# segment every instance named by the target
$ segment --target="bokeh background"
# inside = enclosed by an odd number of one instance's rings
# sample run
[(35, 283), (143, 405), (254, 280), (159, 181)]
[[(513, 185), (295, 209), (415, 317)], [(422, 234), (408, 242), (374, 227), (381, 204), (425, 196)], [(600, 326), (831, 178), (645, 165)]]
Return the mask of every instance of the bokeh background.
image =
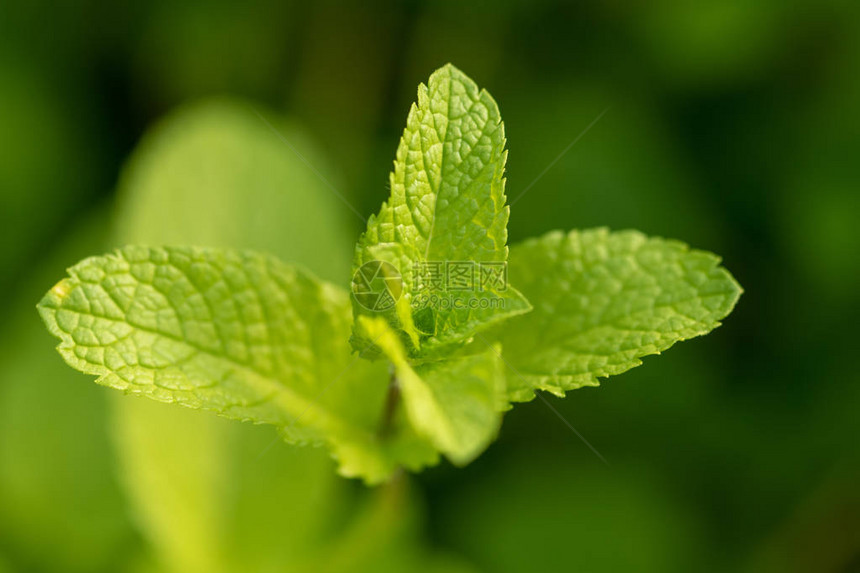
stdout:
[[(860, 572), (860, 368), (857, 360), (860, 313), (860, 3), (836, 0), (733, 0), (563, 3), (548, 0), (363, 2), (32, 2), (5, 0), (0, 7), (0, 518), (0, 572), (465, 571)], [(508, 195), (519, 197), (509, 225), (511, 242), (558, 228), (636, 228), (719, 253), (746, 291), (734, 313), (709, 337), (681, 344), (637, 369), (552, 403), (610, 462), (605, 466), (539, 399), (508, 412), (499, 440), (465, 470), (443, 465), (376, 490), (336, 477), (324, 452), (273, 445), (274, 431), (114, 395), (63, 365), (33, 306), (76, 260), (127, 242), (215, 244), (264, 248), (346, 285), (353, 242), (363, 224), (330, 190), (333, 186), (365, 217), (383, 201), (396, 144), (417, 85), (449, 60), (465, 71), (498, 100), (509, 139)]]

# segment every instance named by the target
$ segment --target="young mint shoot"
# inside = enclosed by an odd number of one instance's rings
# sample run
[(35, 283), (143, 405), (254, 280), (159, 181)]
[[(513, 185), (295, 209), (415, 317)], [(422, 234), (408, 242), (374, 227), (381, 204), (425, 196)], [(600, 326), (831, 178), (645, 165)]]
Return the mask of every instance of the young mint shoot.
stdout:
[(709, 333), (731, 312), (742, 290), (716, 256), (670, 240), (647, 237), (636, 231), (611, 232), (605, 229), (550, 233), (508, 248), (504, 166), (506, 157), (504, 129), (495, 100), (458, 69), (448, 64), (432, 74), (409, 113), (391, 176), (391, 195), (356, 244), (351, 291), (320, 280), (304, 270), (262, 253), (215, 248), (130, 246), (79, 262), (37, 305), (49, 331), (60, 339), (59, 352), (71, 367), (98, 377), (97, 383), (131, 394), (217, 413), (228, 418), (274, 425), (289, 443), (326, 443), (342, 474), (379, 484), (401, 467), (414, 471), (438, 462), (440, 452), (456, 465), (468, 464), (492, 442), (511, 403), (531, 400), (539, 389), (560, 395), (639, 365), (643, 356), (660, 353), (676, 342)]

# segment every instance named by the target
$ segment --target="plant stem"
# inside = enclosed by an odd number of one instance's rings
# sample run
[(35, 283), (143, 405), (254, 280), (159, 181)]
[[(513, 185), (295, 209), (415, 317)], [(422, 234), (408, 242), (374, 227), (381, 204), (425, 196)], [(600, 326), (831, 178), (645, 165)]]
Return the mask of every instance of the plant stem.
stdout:
[(383, 416), (380, 424), (379, 433), (380, 438), (385, 439), (390, 435), (393, 429), (394, 416), (395, 416), (401, 397), (399, 384), (394, 367), (391, 364), (390, 371), (390, 379)]

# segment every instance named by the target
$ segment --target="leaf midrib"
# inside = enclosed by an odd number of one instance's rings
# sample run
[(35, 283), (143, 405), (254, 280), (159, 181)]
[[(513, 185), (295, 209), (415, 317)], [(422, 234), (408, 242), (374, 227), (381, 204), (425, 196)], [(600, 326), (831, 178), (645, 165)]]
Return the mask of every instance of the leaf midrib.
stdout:
[[(440, 139), (442, 146), (441, 155), (439, 165), (439, 175), (437, 183), (437, 188), (433, 190), (433, 194), (434, 198), (433, 202), (431, 228), (426, 241), (424, 260), (428, 260), (431, 245), (434, 235), (437, 218), (437, 208), (439, 196), (445, 171), (445, 167), (447, 136), (451, 121), (451, 103), (453, 90), (454, 78), (449, 69), (449, 85), (446, 116), (447, 120), (444, 134)], [(425, 171), (426, 169), (425, 154), (422, 140), (422, 162), (425, 162)], [(429, 95), (429, 85), (428, 87), (428, 97)], [(431, 115), (433, 110), (429, 110)]]

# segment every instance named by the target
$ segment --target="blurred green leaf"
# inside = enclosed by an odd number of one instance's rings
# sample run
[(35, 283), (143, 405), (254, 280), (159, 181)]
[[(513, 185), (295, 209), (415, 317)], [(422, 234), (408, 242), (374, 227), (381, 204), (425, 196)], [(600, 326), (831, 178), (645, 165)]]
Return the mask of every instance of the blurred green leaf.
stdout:
[(181, 108), (148, 131), (123, 170), (119, 188), (119, 207), (115, 225), (118, 240), (124, 243), (192, 244), (230, 248), (246, 248), (273, 253), (288, 262), (299, 262), (323, 278), (346, 283), (354, 229), (353, 221), (333, 190), (327, 163), (303, 131), (282, 118), (255, 109), (252, 104), (237, 100), (215, 99)]
[[(145, 503), (132, 503), (136, 519), (157, 551), (165, 571), (215, 572), (224, 570), (223, 522), (223, 515), (227, 512), (230, 501), (225, 494), (225, 487), (232, 476), (228, 473), (229, 433), (221, 426), (202, 417), (161, 415), (166, 410), (158, 404), (149, 405), (139, 400), (132, 409), (123, 407), (131, 398), (114, 399), (114, 417), (123, 419), (115, 427), (114, 442), (123, 459), (123, 481), (132, 502), (139, 499)], [(152, 568), (162, 569), (157, 564), (149, 564)]]
[(175, 409), (163, 404), (120, 397), (114, 399), (117, 447), (123, 450), (125, 484), (135, 503), (137, 516), (158, 556), (161, 570), (183, 572), (274, 571), (312, 561), (332, 518), (332, 510), (348, 501), (331, 472), (331, 464), (320, 450), (276, 447), (265, 428), (240, 425), (199, 412)]

